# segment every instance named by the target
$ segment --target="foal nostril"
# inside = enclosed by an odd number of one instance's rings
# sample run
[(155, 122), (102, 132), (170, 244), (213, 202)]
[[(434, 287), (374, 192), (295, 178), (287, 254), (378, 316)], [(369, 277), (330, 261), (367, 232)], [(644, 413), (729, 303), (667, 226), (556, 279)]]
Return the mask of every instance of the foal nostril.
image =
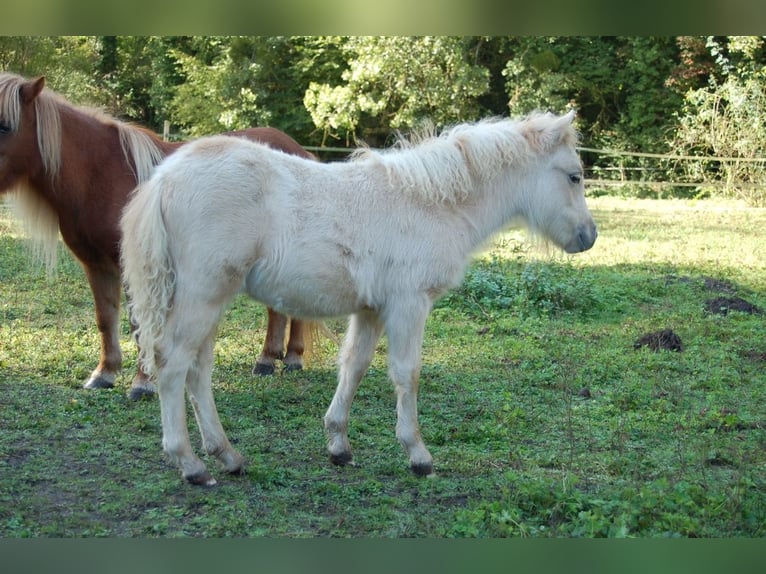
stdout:
[(595, 224), (592, 224), (588, 227), (582, 226), (577, 235), (579, 246), (581, 251), (589, 250), (594, 244), (598, 235), (597, 230)]

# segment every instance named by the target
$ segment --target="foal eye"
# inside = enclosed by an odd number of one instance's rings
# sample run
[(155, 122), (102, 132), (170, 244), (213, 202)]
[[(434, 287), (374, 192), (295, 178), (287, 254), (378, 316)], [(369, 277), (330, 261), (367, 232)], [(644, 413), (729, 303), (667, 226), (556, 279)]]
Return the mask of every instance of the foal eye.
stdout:
[(11, 133), (11, 127), (7, 124), (3, 122), (0, 122), (0, 135), (6, 135)]
[(572, 173), (568, 175), (569, 182), (573, 184), (580, 184), (582, 180), (582, 177), (580, 173)]

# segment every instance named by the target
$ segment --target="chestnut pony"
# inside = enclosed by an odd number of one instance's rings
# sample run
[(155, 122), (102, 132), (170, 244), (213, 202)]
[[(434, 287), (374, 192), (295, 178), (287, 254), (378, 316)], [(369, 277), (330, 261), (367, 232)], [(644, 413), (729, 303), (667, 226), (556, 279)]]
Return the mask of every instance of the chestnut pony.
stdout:
[[(107, 388), (113, 386), (122, 361), (119, 339), (119, 312), (122, 289), (119, 254), (120, 233), (119, 220), (123, 208), (136, 186), (147, 180), (156, 165), (184, 144), (164, 142), (149, 130), (118, 120), (98, 111), (73, 105), (51, 90), (44, 90), (44, 78), (28, 79), (12, 73), (0, 73), (0, 194), (7, 193), (29, 232), (36, 240), (49, 269), (54, 268), (59, 233), (85, 271), (94, 299), (97, 325), (101, 335), (101, 353), (98, 365), (84, 384), (85, 388)], [(253, 372), (264, 374), (273, 372), (276, 359), (283, 357), (286, 369), (301, 369), (305, 337), (311, 336), (300, 321), (292, 320), (286, 356), (283, 352), (287, 318), (269, 309), (268, 334)], [(276, 149), (307, 159), (315, 158), (285, 133), (273, 128), (254, 128), (226, 134), (260, 141)], [(155, 391), (140, 363), (131, 385), (130, 396), (135, 399)]]

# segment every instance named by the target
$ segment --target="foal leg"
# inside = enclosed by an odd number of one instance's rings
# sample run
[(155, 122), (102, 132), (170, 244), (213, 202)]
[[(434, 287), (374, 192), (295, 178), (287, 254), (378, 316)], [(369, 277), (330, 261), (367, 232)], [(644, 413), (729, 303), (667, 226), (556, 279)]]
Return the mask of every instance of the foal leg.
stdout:
[(185, 352), (181, 349), (175, 349), (166, 355), (167, 359), (164, 365), (159, 368), (157, 375), (163, 435), (163, 449), (172, 461), (180, 467), (183, 477), (192, 484), (205, 485), (215, 485), (215, 480), (207, 470), (203, 462), (194, 454), (189, 437), (186, 413), (185, 392), (185, 382), (188, 375), (189, 367), (196, 358), (194, 352)]
[(96, 321), (101, 337), (101, 351), (99, 363), (83, 386), (88, 389), (109, 388), (113, 387), (122, 362), (119, 338), (119, 312), (121, 293), (121, 281), (118, 269), (108, 269), (100, 267), (90, 267), (83, 263), (83, 267), (94, 297)]
[(351, 316), (348, 329), (339, 356), (339, 382), (334, 396), (324, 419), (324, 424), (328, 437), (328, 449), (332, 463), (339, 465), (353, 464), (350, 443), (348, 437), (348, 423), (351, 404), (359, 385), (371, 362), (376, 345), (382, 333), (382, 325), (376, 315), (370, 312), (361, 312)]
[(428, 302), (424, 301), (422, 306), (412, 306), (404, 312), (389, 315), (386, 319), (386, 330), (389, 342), (389, 375), (396, 387), (397, 399), (397, 417), (396, 436), (408, 456), (412, 471), (419, 476), (433, 476), (433, 466), (432, 457), (425, 445), (419, 429), (417, 405), (422, 346), (425, 324), (430, 307)]
[(204, 449), (209, 454), (217, 457), (227, 472), (234, 474), (242, 473), (244, 469), (244, 457), (232, 447), (222, 427), (213, 398), (211, 377), (214, 358), (214, 350), (215, 332), (212, 332), (201, 348), (195, 363), (187, 374), (186, 385), (201, 435)]
[(305, 350), (304, 341), (304, 322), (296, 319), (291, 319), (290, 324), (290, 329), (289, 338), (287, 346), (287, 351), (284, 360), (285, 369), (288, 371), (294, 371), (301, 370), (303, 366), (302, 358)]
[(212, 397), (211, 378), (215, 333), (226, 301), (223, 297), (217, 304), (204, 302), (187, 291), (177, 290), (173, 309), (163, 325), (163, 338), (158, 344), (157, 373), (157, 387), (161, 405), (164, 450), (180, 468), (183, 476), (190, 483), (200, 485), (213, 485), (216, 481), (207, 470), (204, 464), (194, 453), (189, 440), (184, 395), (185, 387), (189, 392), (189, 397), (193, 406), (205, 448), (219, 456), (223, 456), (228, 469), (233, 471), (237, 457), (241, 468), (241, 457), (231, 447), (221, 427)]
[(253, 374), (264, 376), (274, 374), (276, 361), (284, 357), (284, 341), (287, 322), (287, 317), (276, 312), (268, 307), (268, 324), (266, 337), (261, 355), (257, 358), (256, 363), (253, 369)]

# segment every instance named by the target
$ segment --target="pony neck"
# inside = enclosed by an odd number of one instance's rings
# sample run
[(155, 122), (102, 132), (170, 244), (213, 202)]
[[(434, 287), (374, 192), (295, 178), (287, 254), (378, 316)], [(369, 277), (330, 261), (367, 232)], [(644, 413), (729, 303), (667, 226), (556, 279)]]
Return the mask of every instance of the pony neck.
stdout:
[[(60, 137), (52, 138), (54, 145), (47, 146), (47, 153), (60, 155), (43, 159), (43, 151), (38, 144), (36, 153), (30, 158), (26, 173), (12, 188), (11, 201), (18, 216), (24, 223), (26, 231), (49, 269), (55, 266), (59, 230), (65, 242), (78, 257), (94, 257), (93, 249), (104, 250), (110, 260), (117, 261), (118, 230), (115, 223), (123, 206), (137, 183), (133, 159), (129, 160), (123, 149), (123, 133), (135, 135), (134, 144), (140, 148), (142, 144), (154, 152), (136, 154), (137, 161), (155, 161), (160, 156), (170, 153), (175, 146), (161, 141), (146, 130), (135, 128), (94, 112), (92, 114), (63, 103), (58, 110)], [(52, 174), (45, 166), (57, 166), (58, 170)], [(147, 174), (151, 170), (144, 168), (143, 173)]]
[(91, 112), (71, 106), (60, 106), (61, 140), (59, 148), (60, 166), (58, 173), (49, 173), (35, 183), (45, 188), (44, 179), (50, 180), (54, 195), (59, 195), (62, 188), (79, 195), (111, 192), (114, 187), (135, 188), (139, 174), (148, 177), (152, 167), (175, 148), (174, 144), (164, 142), (147, 130), (124, 123), (95, 111)]

